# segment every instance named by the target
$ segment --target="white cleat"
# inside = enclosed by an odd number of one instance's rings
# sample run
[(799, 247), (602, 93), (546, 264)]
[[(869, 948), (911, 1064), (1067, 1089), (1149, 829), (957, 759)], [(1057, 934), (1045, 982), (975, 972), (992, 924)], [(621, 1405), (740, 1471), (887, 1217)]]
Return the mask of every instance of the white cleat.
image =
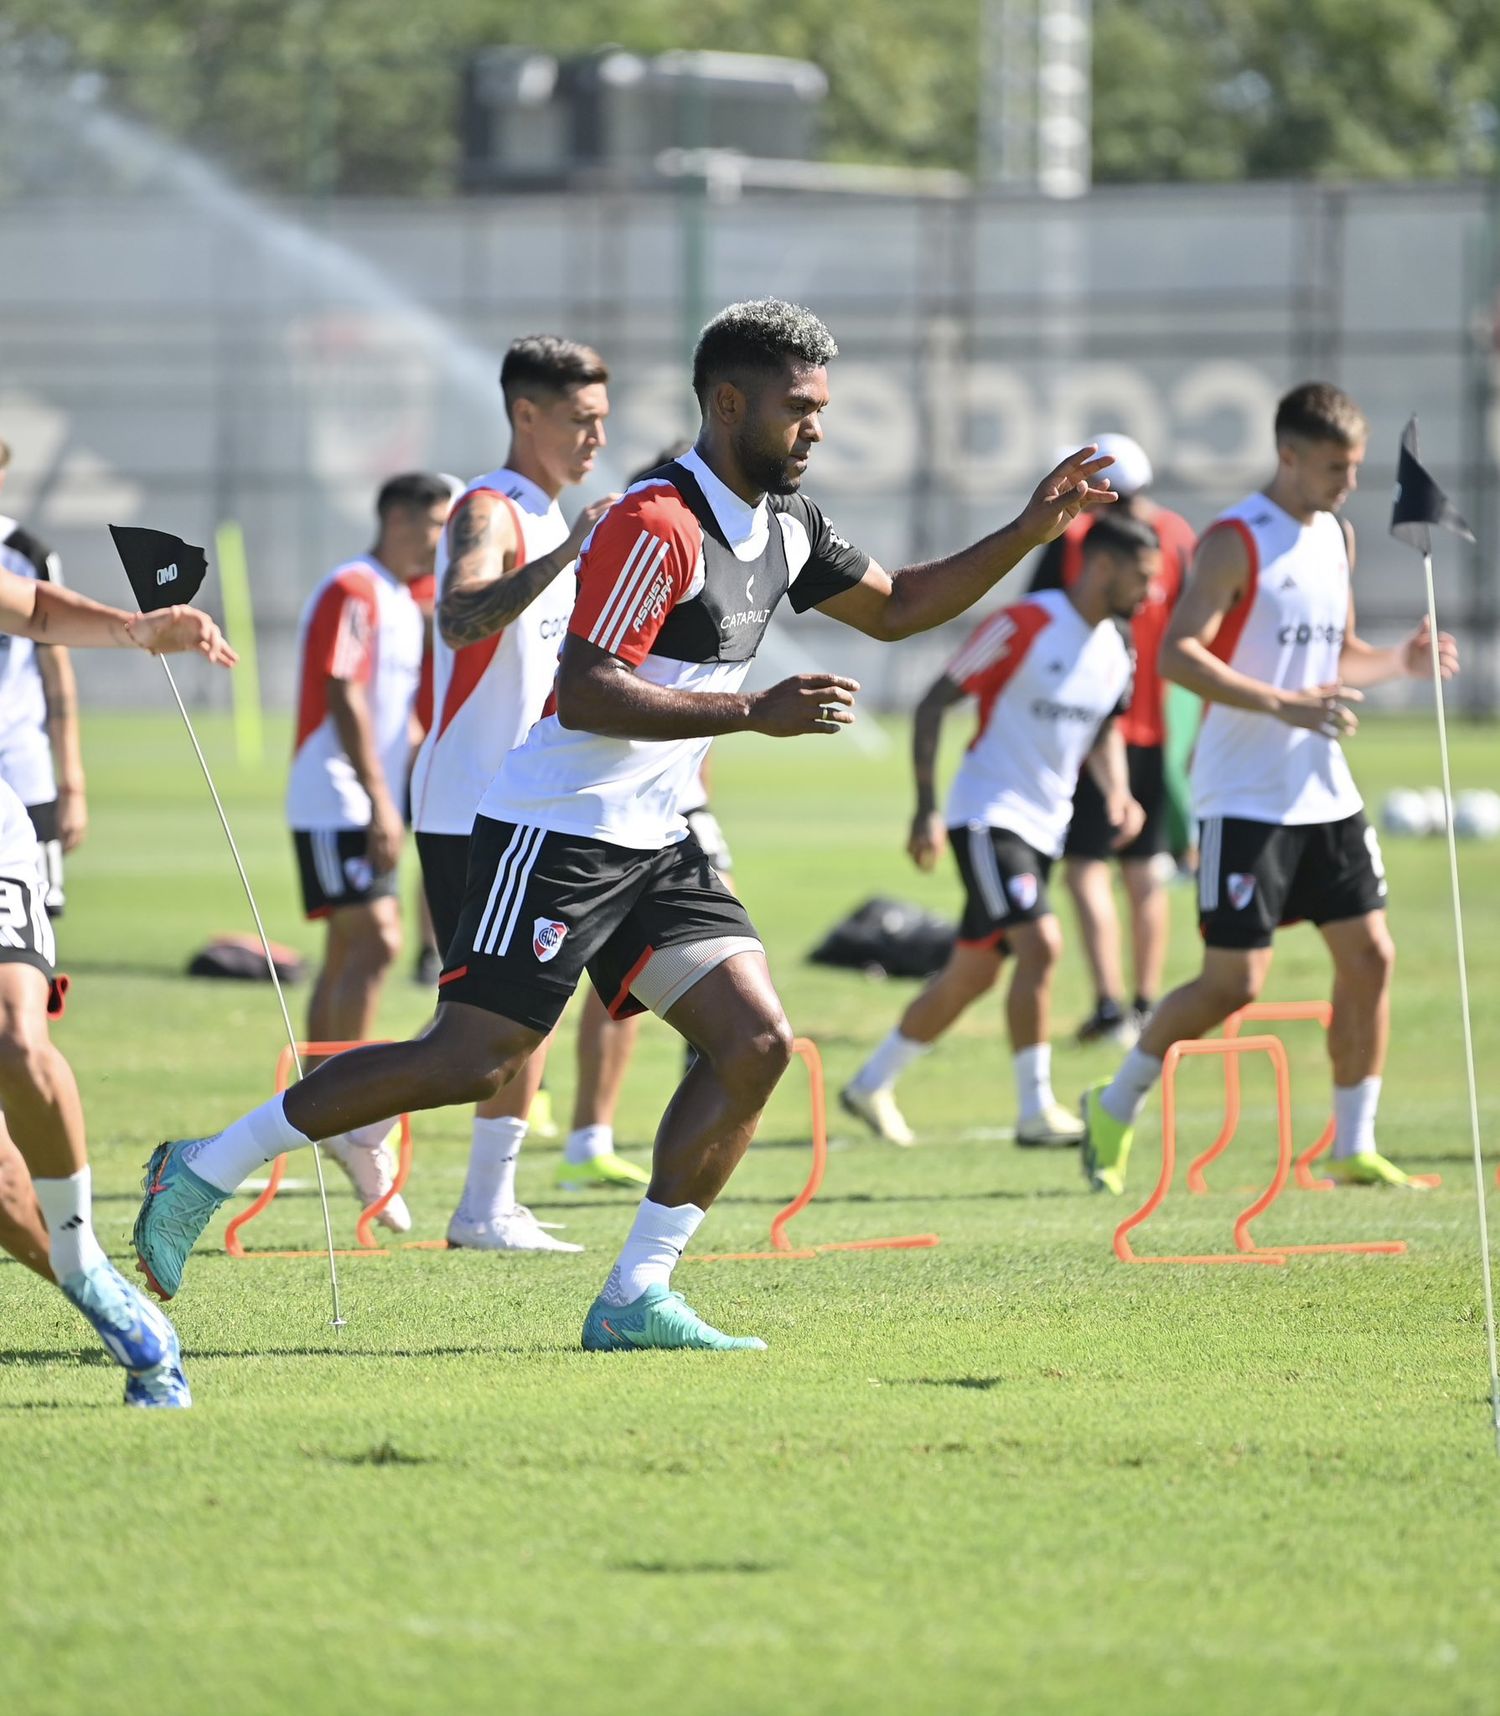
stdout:
[(1060, 1105), (1053, 1102), (1040, 1115), (1017, 1122), (1014, 1141), (1018, 1146), (1030, 1148), (1074, 1147), (1081, 1144), (1086, 1134), (1084, 1123)]
[[(364, 1209), (386, 1195), (394, 1183), (398, 1159), (389, 1137), (374, 1147), (356, 1143), (344, 1135), (325, 1140), (320, 1148), (343, 1168)], [(397, 1234), (409, 1232), (412, 1226), (412, 1217), (403, 1197), (398, 1194), (389, 1202), (376, 1219), (378, 1224)]]
[(581, 1253), (585, 1247), (554, 1238), (525, 1206), (517, 1205), (512, 1210), (494, 1215), (483, 1221), (472, 1221), (455, 1214), (447, 1228), (447, 1245), (449, 1249), (470, 1249), (502, 1251)]
[(845, 1111), (864, 1122), (876, 1136), (886, 1142), (902, 1147), (910, 1147), (916, 1143), (916, 1138), (897, 1104), (892, 1090), (888, 1087), (879, 1087), (870, 1091), (864, 1091), (851, 1084), (841, 1089), (839, 1101)]

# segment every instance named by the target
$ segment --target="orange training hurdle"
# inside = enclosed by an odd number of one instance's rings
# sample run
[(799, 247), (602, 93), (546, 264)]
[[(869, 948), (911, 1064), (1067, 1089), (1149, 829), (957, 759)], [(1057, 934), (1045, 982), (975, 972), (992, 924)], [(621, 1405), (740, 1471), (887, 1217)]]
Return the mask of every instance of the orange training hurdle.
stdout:
[[(284, 1153), (272, 1161), (268, 1183), (249, 1206), (226, 1225), (225, 1252), (233, 1258), (280, 1258), (327, 1255), (323, 1248), (250, 1251), (239, 1238), (241, 1230), (263, 1213), (276, 1196), (285, 1175), (287, 1157)], [(336, 1251), (341, 1256), (388, 1255), (387, 1250), (374, 1239), (373, 1224), (390, 1201), (402, 1192), (410, 1171), (413, 1150), (409, 1115), (398, 1116), (400, 1130), (398, 1167), (390, 1191), (361, 1211), (356, 1228), (357, 1246)], [(290, 1085), (298, 1057), (329, 1056), (384, 1040), (354, 1041), (304, 1041), (282, 1050), (277, 1062), (275, 1090), (280, 1093)]]
[[(1292, 1168), (1290, 1077), (1284, 1045), (1277, 1036), (1240, 1036), (1237, 1030), (1221, 1039), (1177, 1042), (1164, 1057), (1162, 1089), (1162, 1162), (1157, 1184), (1143, 1206), (1119, 1225), (1113, 1238), (1116, 1257), (1127, 1263), (1210, 1264), (1237, 1262), (1283, 1264), (1288, 1256), (1332, 1253), (1396, 1255), (1406, 1251), (1405, 1241), (1347, 1242), (1261, 1247), (1251, 1232), (1251, 1226), (1284, 1190)], [(1241, 1055), (1264, 1052), (1270, 1057), (1276, 1082), (1277, 1110), (1277, 1159), (1270, 1185), (1237, 1217), (1233, 1227), (1233, 1253), (1142, 1257), (1135, 1253), (1128, 1235), (1158, 1209), (1170, 1190), (1176, 1170), (1176, 1075), (1184, 1056), (1213, 1056), (1235, 1064)], [(1210, 1151), (1193, 1164), (1197, 1168), (1220, 1153), (1234, 1133), (1229, 1124)], [(1226, 1090), (1233, 1094), (1232, 1117), (1238, 1119), (1238, 1065), (1232, 1075), (1226, 1069)], [(1317, 1013), (1300, 1013), (1296, 1017), (1317, 1017)]]

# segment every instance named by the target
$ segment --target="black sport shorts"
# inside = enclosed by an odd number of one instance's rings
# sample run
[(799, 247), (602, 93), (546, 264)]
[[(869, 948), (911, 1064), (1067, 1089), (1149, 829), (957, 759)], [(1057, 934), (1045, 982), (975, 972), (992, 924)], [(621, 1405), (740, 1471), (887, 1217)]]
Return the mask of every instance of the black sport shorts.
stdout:
[(653, 955), (669, 948), (728, 937), (758, 938), (741, 902), (725, 887), (693, 835), (664, 849), (650, 852), (479, 816), (469, 838), (467, 885), (456, 930), (446, 952), (439, 999), (475, 1005), (544, 1033), (552, 1030), (585, 971), (614, 1017), (625, 1017), (644, 1009), (630, 989)]
[(292, 831), (306, 918), (311, 920), (329, 917), (338, 908), (365, 904), (397, 892), (397, 871), (374, 874), (368, 858), (368, 829)]
[(433, 925), (436, 948), (445, 954), (456, 932), (467, 884), (469, 836), (417, 831), (415, 837), (421, 868), (424, 893)]
[(1165, 783), (1163, 748), (1159, 746), (1126, 746), (1130, 792), (1147, 814), (1141, 832), (1129, 845), (1115, 852), (1110, 845), (1115, 831), (1106, 816), (1104, 796), (1086, 767), (1080, 774), (1073, 802), (1073, 816), (1065, 843), (1064, 858), (1146, 860), (1166, 850), (1167, 793)]
[(957, 939), (961, 946), (999, 947), (1009, 929), (1051, 914), (1047, 883), (1053, 860), (1008, 830), (980, 825), (949, 828), (949, 838), (965, 889), (965, 902)]
[(54, 935), (45, 907), (45, 896), (40, 872), (33, 873), (28, 866), (24, 874), (20, 870), (0, 875), (0, 964), (15, 963), (32, 965), (52, 982), (56, 955)]
[(1343, 820), (1324, 824), (1280, 825), (1229, 817), (1204, 818), (1200, 833), (1199, 920), (1205, 942), (1212, 947), (1244, 949), (1270, 947), (1276, 927), (1306, 920), (1318, 925), (1360, 917), (1386, 907), (1387, 883), (1377, 836), (1360, 811)]

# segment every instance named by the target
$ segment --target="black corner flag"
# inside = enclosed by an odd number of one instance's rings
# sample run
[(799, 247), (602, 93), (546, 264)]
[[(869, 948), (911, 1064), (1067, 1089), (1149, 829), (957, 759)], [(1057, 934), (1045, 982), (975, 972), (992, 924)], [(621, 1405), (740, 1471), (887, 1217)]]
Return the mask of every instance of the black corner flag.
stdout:
[(1472, 531), (1418, 459), (1417, 420), (1413, 415), (1402, 434), (1390, 532), (1425, 556), (1431, 553), (1430, 525), (1448, 529), (1470, 542), (1475, 540)]
[(180, 603), (190, 603), (200, 588), (208, 571), (205, 551), (172, 534), (143, 527), (108, 526), (141, 611), (150, 612)]

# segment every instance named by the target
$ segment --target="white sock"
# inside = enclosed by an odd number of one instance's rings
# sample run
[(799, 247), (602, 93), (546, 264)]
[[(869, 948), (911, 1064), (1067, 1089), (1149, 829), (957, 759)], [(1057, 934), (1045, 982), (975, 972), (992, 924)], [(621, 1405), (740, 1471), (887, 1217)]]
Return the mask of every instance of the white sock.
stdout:
[(395, 1129), (397, 1122), (387, 1119), (348, 1131), (343, 1135), (352, 1145), (377, 1151)]
[(564, 1156), (566, 1163), (577, 1165), (614, 1154), (614, 1135), (612, 1125), (593, 1124), (570, 1131), (565, 1147)]
[(97, 1239), (91, 1222), (91, 1168), (87, 1164), (65, 1179), (33, 1178), (33, 1186), (48, 1229), (50, 1264), (59, 1282), (82, 1273), (87, 1273), (106, 1259)]
[(1099, 1101), (1106, 1112), (1123, 1125), (1133, 1125), (1153, 1087), (1161, 1077), (1164, 1062), (1135, 1046), (1129, 1051), (1109, 1086), (1100, 1094)]
[(867, 1095), (876, 1090), (892, 1086), (911, 1063), (928, 1052), (931, 1046), (905, 1037), (897, 1028), (888, 1035), (850, 1081), (850, 1088)]
[(635, 1302), (650, 1286), (669, 1284), (673, 1269), (683, 1250), (704, 1219), (706, 1212), (691, 1203), (670, 1208), (647, 1199), (642, 1200), (629, 1236), (600, 1295), (607, 1305), (622, 1306)]
[(305, 1146), (311, 1141), (286, 1119), (282, 1092), (227, 1127), (223, 1132), (190, 1148), (185, 1157), (188, 1167), (203, 1180), (225, 1192), (232, 1192), (255, 1170), (284, 1152)]
[(512, 1211), (516, 1207), (515, 1182), (519, 1154), (529, 1125), (525, 1118), (475, 1116), (472, 1125), (472, 1141), (465, 1186), (458, 1213), (463, 1220), (482, 1222)]
[(1352, 1087), (1334, 1087), (1335, 1137), (1332, 1153), (1336, 1159), (1376, 1152), (1375, 1119), (1383, 1081), (1376, 1076), (1365, 1078)]
[(1041, 1043), (1014, 1052), (1013, 1063), (1018, 1097), (1020, 1121), (1025, 1122), (1040, 1117), (1055, 1101), (1051, 1081), (1051, 1043)]

